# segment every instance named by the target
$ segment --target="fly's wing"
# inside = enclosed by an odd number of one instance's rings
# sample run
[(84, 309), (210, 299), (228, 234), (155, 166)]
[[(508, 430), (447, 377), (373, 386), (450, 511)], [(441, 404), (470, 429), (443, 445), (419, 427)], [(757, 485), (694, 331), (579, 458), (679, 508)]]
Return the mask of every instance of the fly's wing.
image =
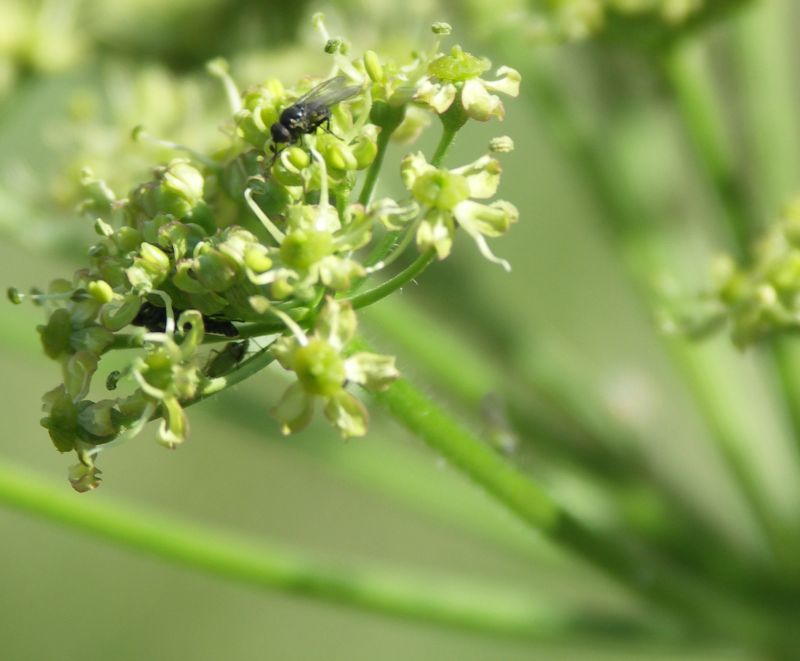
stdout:
[(347, 77), (340, 75), (320, 83), (294, 102), (294, 105), (306, 104), (330, 107), (356, 95), (362, 90), (362, 87), (357, 85), (347, 85)]

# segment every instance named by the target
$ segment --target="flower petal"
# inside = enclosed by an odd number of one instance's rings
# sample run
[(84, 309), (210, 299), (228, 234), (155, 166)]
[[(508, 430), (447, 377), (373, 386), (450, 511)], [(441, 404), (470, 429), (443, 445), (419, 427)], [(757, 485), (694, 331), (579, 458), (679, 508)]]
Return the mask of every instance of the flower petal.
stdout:
[(476, 79), (465, 81), (461, 94), (461, 101), (465, 111), (470, 117), (479, 121), (487, 121), (494, 116), (501, 120), (504, 118), (505, 112), (502, 102), (498, 97), (488, 92), (482, 80)]
[(348, 380), (362, 385), (369, 390), (376, 391), (385, 390), (395, 380), (401, 376), (395, 365), (395, 357), (368, 352), (361, 352), (349, 357), (345, 362), (345, 371)]
[(269, 351), (278, 361), (284, 369), (291, 370), (294, 358), (294, 354), (301, 345), (294, 335), (286, 335), (280, 337), (270, 345)]
[(286, 435), (298, 432), (307, 426), (313, 416), (313, 398), (306, 393), (298, 380), (287, 388), (277, 405), (270, 410), (270, 414), (282, 423), (281, 432)]
[(452, 104), (455, 99), (456, 93), (456, 87), (451, 83), (434, 83), (428, 76), (419, 81), (417, 85), (417, 90), (413, 98), (416, 101), (425, 103), (435, 110), (439, 114), (444, 113)]
[(350, 288), (353, 278), (362, 276), (366, 273), (363, 266), (357, 261), (334, 256), (330, 256), (321, 260), (318, 265), (320, 279), (325, 286), (337, 291), (344, 291)]
[(315, 323), (315, 334), (326, 341), (337, 350), (341, 350), (355, 335), (357, 324), (356, 315), (350, 303), (345, 301), (339, 301), (329, 296)]
[(471, 198), (482, 199), (489, 198), (495, 195), (499, 185), (502, 168), (498, 160), (486, 155), (469, 164), (450, 171), (465, 177), (469, 186)]
[(421, 151), (408, 155), (401, 161), (401, 177), (406, 189), (411, 190), (419, 177), (428, 172), (435, 170), (436, 168), (428, 163)]
[(362, 436), (366, 434), (369, 416), (365, 407), (355, 396), (343, 390), (327, 400), (324, 412), (329, 421), (340, 430), (344, 438), (356, 436)]
[(503, 93), (513, 97), (517, 97), (519, 93), (519, 89), (521, 80), (521, 76), (518, 71), (510, 67), (502, 66), (495, 72), (499, 79), (491, 81), (484, 81), (484, 86), (490, 91)]
[(484, 236), (501, 236), (518, 217), (518, 213), (515, 207), (508, 202), (500, 201), (496, 202), (491, 205), (485, 205), (467, 200), (458, 205), (454, 210), (454, 214), (459, 224), (475, 241), (482, 255), (491, 262), (501, 265), (507, 272), (512, 269), (508, 262), (495, 256), (491, 251)]
[[(425, 252), (431, 248), (435, 249), (439, 260), (445, 259), (450, 253), (452, 246), (454, 231), (454, 224), (450, 214), (436, 213), (430, 215), (420, 223), (416, 236), (416, 242), (421, 252)], [(470, 201), (465, 201), (456, 206), (457, 209), (461, 204), (466, 204)]]

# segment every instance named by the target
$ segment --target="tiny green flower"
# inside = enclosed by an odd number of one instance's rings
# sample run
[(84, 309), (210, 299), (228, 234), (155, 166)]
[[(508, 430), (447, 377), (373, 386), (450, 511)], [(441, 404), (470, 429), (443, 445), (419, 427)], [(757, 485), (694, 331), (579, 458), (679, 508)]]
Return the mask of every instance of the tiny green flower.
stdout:
[(495, 93), (501, 93), (516, 97), (519, 93), (520, 75), (518, 71), (506, 66), (501, 67), (496, 71), (497, 79), (487, 81), (480, 78), (491, 66), (490, 62), (484, 58), (477, 58), (455, 46), (449, 55), (442, 55), (428, 65), (428, 74), (417, 83), (414, 100), (428, 105), (441, 115), (447, 111), (458, 98), (467, 116), (480, 121), (486, 121), (492, 117), (504, 118), (505, 110), (501, 100)]
[(298, 327), (291, 336), (284, 336), (272, 345), (271, 351), (284, 368), (295, 372), (298, 380), (289, 387), (272, 413), (282, 424), (283, 434), (293, 433), (305, 427), (312, 417), (314, 398), (324, 400), (324, 413), (331, 423), (339, 429), (343, 437), (361, 436), (366, 433), (368, 414), (363, 405), (344, 388), (349, 383), (357, 383), (370, 390), (383, 390), (399, 376), (392, 357), (363, 352), (347, 356), (346, 347), (355, 334), (357, 322), (354, 312), (349, 304), (328, 297), (310, 336), (303, 334)]
[(402, 165), (402, 177), (405, 184), (423, 208), (423, 218), (417, 230), (417, 243), (421, 251), (435, 250), (439, 259), (445, 259), (450, 253), (456, 225), (463, 228), (476, 243), (484, 257), (510, 271), (510, 266), (507, 261), (495, 257), (484, 238), (502, 236), (518, 218), (518, 212), (512, 204), (504, 201), (496, 201), (489, 204), (478, 203), (469, 198), (484, 199), (494, 195), (498, 187), (501, 170), (499, 162), (489, 156), (485, 156), (468, 165), (450, 170), (437, 169), (428, 164), (421, 152), (405, 158)]

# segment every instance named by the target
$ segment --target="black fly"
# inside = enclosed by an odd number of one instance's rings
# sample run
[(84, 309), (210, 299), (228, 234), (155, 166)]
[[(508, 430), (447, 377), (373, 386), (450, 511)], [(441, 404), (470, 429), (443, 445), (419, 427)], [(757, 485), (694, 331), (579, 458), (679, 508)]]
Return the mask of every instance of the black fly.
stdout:
[(272, 124), (270, 131), (274, 143), (272, 149), (277, 154), (277, 145), (281, 143), (295, 143), (304, 135), (313, 133), (318, 127), (325, 125), (326, 129), (330, 132), (331, 107), (358, 94), (362, 90), (361, 86), (347, 86), (347, 77), (340, 75), (322, 82), (298, 99), (290, 106), (283, 110), (278, 121)]

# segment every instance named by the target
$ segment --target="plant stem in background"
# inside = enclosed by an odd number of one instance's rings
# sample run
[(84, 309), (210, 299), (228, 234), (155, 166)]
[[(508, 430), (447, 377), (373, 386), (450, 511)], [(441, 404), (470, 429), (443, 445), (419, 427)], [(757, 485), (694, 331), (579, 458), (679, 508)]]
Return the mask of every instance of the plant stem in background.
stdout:
[[(664, 74), (678, 103), (681, 118), (697, 161), (720, 205), (722, 222), (729, 225), (736, 240), (735, 248), (741, 263), (746, 263), (753, 251), (753, 240), (764, 230), (764, 224), (758, 221), (743, 181), (737, 176), (730, 150), (727, 146), (724, 133), (725, 117), (713, 93), (713, 85), (693, 42), (678, 42), (662, 61)], [(800, 450), (800, 383), (797, 376), (800, 372), (800, 356), (791, 339), (779, 339), (767, 345), (766, 358), (773, 374), (776, 390), (780, 395), (789, 421), (796, 449)], [(776, 145), (780, 138), (775, 136), (766, 138), (771, 144), (759, 150), (762, 155), (767, 148), (776, 160), (775, 164), (766, 164), (765, 179), (776, 176), (776, 188), (787, 176), (781, 163), (789, 162)], [(760, 141), (762, 132), (769, 132), (770, 119), (766, 126), (761, 126), (750, 110), (751, 134), (756, 142)], [(757, 102), (773, 107), (769, 93), (772, 87), (767, 76)], [(776, 545), (783, 561), (791, 561), (786, 551), (779, 551), (786, 542), (780, 529), (776, 529)], [(797, 465), (800, 470), (800, 455), (796, 455)]]
[(540, 605), (528, 592), (518, 593), (450, 580), (423, 578), (365, 566), (343, 566), (312, 559), (301, 554), (254, 543), (222, 532), (139, 510), (94, 500), (78, 499), (33, 477), (0, 464), (0, 502), (15, 509), (32, 514), (175, 563), (253, 587), (300, 595), (367, 611), (496, 634), (548, 640), (557, 638), (607, 635), (619, 639), (655, 634), (637, 623), (606, 616), (565, 614), (550, 604)]
[[(604, 157), (581, 126), (572, 107), (553, 77), (542, 68), (532, 66), (526, 73), (530, 98), (536, 106), (554, 138), (601, 207), (602, 216), (612, 247), (620, 254), (622, 263), (628, 268), (640, 306), (649, 311), (652, 305), (651, 273), (664, 265), (652, 259), (660, 254), (662, 242), (643, 219), (648, 215), (640, 210), (636, 196), (604, 161)], [(781, 535), (773, 513), (742, 451), (749, 439), (743, 438), (732, 411), (723, 394), (725, 389), (717, 379), (720, 371), (713, 356), (706, 357), (701, 349), (678, 337), (669, 337), (659, 332), (658, 337), (690, 391), (708, 427), (714, 442), (746, 499), (752, 513), (773, 549), (779, 546)], [(643, 245), (655, 248), (642, 255), (640, 249)]]
[[(487, 393), (500, 394), (501, 402), (507, 406), (511, 425), (526, 439), (527, 445), (546, 452), (549, 458), (565, 464), (570, 471), (580, 470), (584, 479), (595, 480), (614, 502), (624, 521), (622, 529), (633, 528), (639, 536), (666, 556), (673, 558), (695, 573), (700, 581), (711, 580), (719, 587), (757, 594), (768, 594), (777, 599), (795, 598), (796, 594), (790, 591), (755, 558), (715, 532), (693, 507), (655, 472), (637, 451), (640, 446), (630, 431), (615, 422), (593, 402), (586, 404), (585, 392), (577, 392), (569, 371), (553, 366), (540, 380), (547, 379), (550, 393), (536, 393), (536, 387), (506, 367), (495, 364), (482, 349), (428, 316), (395, 298), (370, 309), (364, 317), (402, 355), (412, 359), (445, 393), (454, 397), (470, 411), (479, 410)], [(660, 516), (637, 520), (635, 509), (631, 514), (628, 499), (641, 499), (644, 493), (653, 502)], [(585, 412), (597, 423), (589, 429), (576, 413), (572, 402), (579, 399), (594, 410)], [(541, 419), (534, 400), (551, 394), (542, 408), (558, 419)], [(692, 539), (695, 543), (687, 546), (685, 539)]]
[[(789, 46), (797, 7), (793, 0), (774, 0), (762, 4), (738, 18), (734, 26), (733, 55), (740, 85), (747, 146), (753, 159), (751, 171), (755, 181), (754, 192), (760, 193), (762, 212), (771, 217), (793, 194), (797, 194), (800, 183), (800, 123), (794, 110), (794, 102), (799, 90), (791, 64), (794, 54)], [(779, 336), (772, 340), (781, 384), (785, 390), (795, 433), (796, 447), (800, 453), (800, 366), (800, 349), (795, 338)]]
[[(678, 617), (713, 632), (735, 632), (747, 639), (761, 639), (769, 625), (730, 598), (721, 599), (684, 575), (622, 545), (618, 539), (595, 532), (579, 521), (553, 501), (537, 484), (509, 464), (404, 379), (398, 379), (386, 391), (375, 394), (376, 399), (383, 404), (400, 423), (424, 441), (431, 449), (440, 454), (533, 529), (538, 530), (558, 544), (614, 577), (634, 592)], [(371, 350), (363, 341), (356, 341), (353, 348), (363, 351)], [(646, 574), (648, 578), (642, 582), (641, 577)]]

